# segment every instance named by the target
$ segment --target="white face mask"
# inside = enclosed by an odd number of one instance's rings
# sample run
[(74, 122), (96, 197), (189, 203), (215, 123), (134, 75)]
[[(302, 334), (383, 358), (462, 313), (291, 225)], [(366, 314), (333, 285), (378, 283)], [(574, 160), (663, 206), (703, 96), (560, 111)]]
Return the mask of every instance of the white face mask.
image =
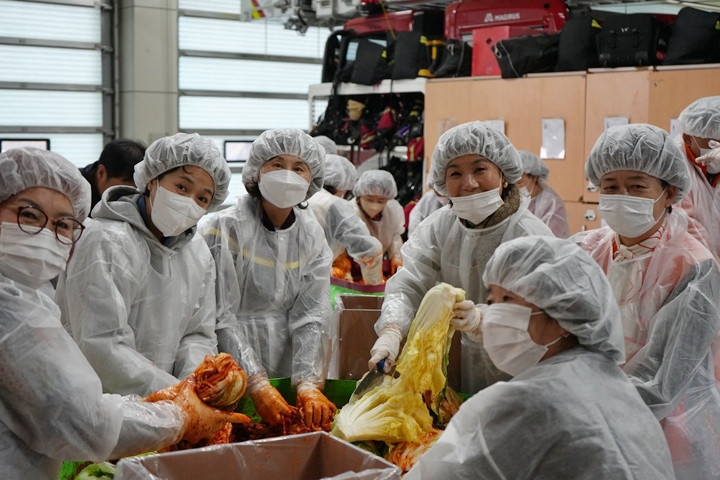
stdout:
[(274, 170), (261, 174), (259, 185), (260, 191), (263, 197), (273, 205), (279, 208), (288, 208), (296, 206), (305, 200), (310, 184), (303, 177), (292, 171), (291, 170)]
[(450, 197), (453, 203), (452, 208), (453, 213), (461, 219), (465, 219), (475, 224), (479, 224), (487, 218), (499, 208), (504, 202), (500, 196), (500, 188), (468, 196), (458, 197)]
[(61, 244), (50, 229), (45, 228), (37, 234), (31, 235), (24, 232), (15, 223), (3, 222), (0, 226), (0, 272), (11, 279), (34, 289), (39, 288), (65, 270), (72, 246)]
[(374, 218), (383, 211), (386, 204), (382, 203), (373, 202), (363, 198), (359, 201), (361, 202), (361, 206), (363, 210), (370, 218)]
[(484, 346), (493, 362), (500, 370), (516, 377), (525, 370), (537, 364), (548, 351), (548, 347), (558, 342), (563, 336), (546, 345), (539, 345), (532, 340), (528, 331), (531, 316), (540, 314), (544, 312), (534, 312), (528, 307), (516, 304), (503, 303), (489, 305), (483, 309), (482, 329)]
[(519, 190), (520, 194), (525, 197), (529, 197), (531, 196), (531, 192), (526, 188), (528, 187), (522, 186), (524, 187), (520, 187)]
[(637, 238), (648, 232), (658, 221), (654, 216), (654, 204), (662, 198), (665, 189), (656, 200), (626, 195), (615, 195), (599, 194), (599, 211), (605, 221), (612, 230), (621, 236), (629, 238)]
[(151, 199), (152, 223), (167, 237), (171, 237), (179, 235), (195, 225), (207, 211), (198, 205), (192, 198), (183, 196), (169, 191), (158, 184), (154, 200)]

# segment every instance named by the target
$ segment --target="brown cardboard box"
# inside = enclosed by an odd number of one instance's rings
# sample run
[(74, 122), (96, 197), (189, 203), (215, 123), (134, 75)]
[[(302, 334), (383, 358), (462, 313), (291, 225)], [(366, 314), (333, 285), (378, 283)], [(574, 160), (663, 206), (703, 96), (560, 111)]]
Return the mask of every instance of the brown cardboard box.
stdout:
[[(383, 297), (356, 295), (338, 295), (335, 308), (339, 313), (339, 323), (338, 327), (339, 337), (339, 351), (338, 355), (339, 371), (338, 378), (348, 380), (359, 380), (368, 370), (368, 362), (370, 358), (370, 351), (378, 337), (374, 330), (374, 326), (380, 315), (383, 301)], [(449, 359), (448, 370), (448, 381), (450, 386), (457, 391), (460, 391), (461, 368), (460, 355), (460, 333), (456, 332), (452, 342)]]
[(115, 480), (187, 480), (210, 479), (265, 480), (317, 480), (322, 479), (365, 480), (400, 480), (400, 469), (379, 457), (323, 432), (306, 434), (233, 444), (221, 445), (199, 449), (142, 457), (134, 457), (120, 461), (115, 474)]
[(338, 327), (339, 339), (339, 373), (338, 378), (348, 380), (359, 380), (368, 370), (368, 362), (370, 358), (370, 351), (378, 337), (374, 330), (374, 325), (380, 315), (383, 301), (383, 297), (360, 295), (338, 295), (335, 308), (339, 313), (339, 323)]

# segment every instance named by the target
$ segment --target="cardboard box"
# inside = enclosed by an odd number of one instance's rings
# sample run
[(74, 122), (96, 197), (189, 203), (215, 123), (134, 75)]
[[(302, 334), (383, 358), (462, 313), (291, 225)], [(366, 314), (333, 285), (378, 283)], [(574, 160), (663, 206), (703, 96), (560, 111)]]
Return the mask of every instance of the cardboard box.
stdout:
[(335, 308), (339, 315), (338, 326), (338, 335), (339, 339), (338, 348), (338, 378), (346, 380), (359, 380), (368, 370), (368, 362), (370, 358), (370, 350), (378, 337), (374, 330), (374, 326), (380, 315), (383, 301), (383, 297), (360, 295), (339, 295), (336, 300)]
[(200, 449), (124, 459), (119, 462), (115, 476), (115, 480), (187, 480), (210, 479), (265, 480), (275, 479), (299, 480), (341, 479), (346, 480), (400, 480), (400, 469), (379, 457), (323, 432), (305, 434), (251, 442), (215, 446)]
[[(338, 334), (339, 340), (334, 361), (337, 365), (338, 378), (345, 380), (359, 380), (368, 370), (368, 362), (370, 358), (370, 351), (378, 337), (374, 330), (374, 326), (380, 315), (384, 298), (361, 295), (338, 295), (335, 307), (338, 316)], [(461, 375), (460, 333), (456, 332), (452, 342), (448, 366), (448, 382), (455, 391), (460, 391)]]

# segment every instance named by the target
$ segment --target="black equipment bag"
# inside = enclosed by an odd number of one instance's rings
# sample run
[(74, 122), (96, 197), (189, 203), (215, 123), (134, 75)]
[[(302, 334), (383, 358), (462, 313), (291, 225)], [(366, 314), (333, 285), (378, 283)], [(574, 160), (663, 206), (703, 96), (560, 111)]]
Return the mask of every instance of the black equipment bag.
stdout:
[(618, 14), (609, 16), (605, 20), (601, 33), (597, 36), (598, 42), (599, 62), (602, 67), (618, 67), (655, 65), (659, 64), (664, 60), (671, 31), (670, 27), (662, 22), (651, 14)]
[(558, 49), (558, 61), (556, 67), (556, 71), (582, 71), (590, 68), (599, 67), (596, 37), (601, 30), (601, 27), (597, 21), (590, 16), (580, 16), (568, 20), (560, 33), (560, 37)]
[(413, 12), (413, 31), (417, 31), (429, 38), (444, 38), (444, 30), (445, 14), (443, 10), (439, 11), (417, 11)]
[(558, 49), (560, 37), (560, 33), (516, 37), (502, 40), (497, 43), (492, 47), (497, 59), (503, 78), (518, 78), (528, 73), (537, 73), (554, 71), (558, 58)]
[(415, 79), (418, 75), (419, 70), (424, 69), (428, 69), (430, 62), (429, 54), (427, 46), (422, 42), (423, 36), (421, 32), (409, 31), (411, 32), (399, 32), (394, 43), (392, 77), (394, 80), (405, 79)]
[(451, 77), (460, 77), (471, 76), (472, 64), (472, 48), (470, 44), (457, 40), (447, 40), (442, 62), (436, 71), (433, 72), (436, 78)]
[(363, 39), (358, 42), (358, 47), (351, 78), (352, 83), (364, 85), (374, 85), (379, 83), (384, 79), (390, 78), (391, 72), (387, 59), (387, 50), (385, 46), (366, 39)]
[(310, 133), (311, 136), (319, 136), (323, 135), (328, 137), (338, 143), (338, 133), (344, 123), (346, 115), (345, 110), (345, 105), (342, 98), (335, 93), (339, 83), (336, 81), (333, 85), (332, 94), (328, 100), (328, 104), (324, 113), (317, 124)]
[(323, 64), (321, 80), (324, 83), (334, 82), (337, 72), (345, 67), (347, 51), (349, 43), (355, 36), (354, 30), (338, 30), (331, 33), (326, 41), (323, 58)]
[(720, 12), (708, 12), (688, 7), (684, 7), (678, 14), (669, 42), (666, 59), (663, 63), (667, 65), (713, 63), (720, 63)]

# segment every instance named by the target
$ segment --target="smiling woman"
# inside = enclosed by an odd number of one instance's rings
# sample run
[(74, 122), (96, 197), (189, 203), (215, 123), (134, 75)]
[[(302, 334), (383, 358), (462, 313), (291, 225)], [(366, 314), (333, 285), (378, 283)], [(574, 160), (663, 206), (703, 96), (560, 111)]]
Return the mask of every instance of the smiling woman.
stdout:
[(501, 193), (507, 198), (511, 192), (506, 190), (509, 185), (499, 167), (483, 157), (475, 155), (464, 155), (452, 161), (448, 166), (446, 174), (446, 186), (453, 210), (458, 217), (469, 222), (473, 225), (479, 225), (498, 210), (504, 203)]
[(619, 235), (623, 245), (632, 246), (642, 242), (657, 232), (663, 224), (666, 214), (672, 212), (671, 204), (675, 202), (677, 191), (677, 187), (657, 178), (642, 172), (627, 170), (619, 170), (604, 175), (601, 180), (600, 191), (600, 203), (599, 210), (607, 223)]
[(148, 220), (147, 225), (151, 232), (160, 240), (180, 234), (196, 224), (202, 216), (206, 214), (214, 195), (214, 182), (212, 177), (202, 168), (190, 165), (184, 165), (162, 174), (148, 184), (145, 195), (150, 201), (145, 203), (145, 210)]
[(241, 196), (237, 204), (214, 216), (204, 227), (201, 233), (214, 258), (217, 271), (217, 332), (219, 349), (232, 355), (248, 375), (248, 392), (264, 421), (272, 425), (292, 424), (297, 413), (269, 383), (268, 377), (290, 377), (297, 388), (297, 404), (304, 413), (304, 421), (309, 428), (328, 429), (336, 408), (321, 392), (325, 379), (327, 317), (330, 310), (329, 288), (332, 253), (325, 240), (325, 236), (313, 213), (299, 206), (323, 187), (325, 152), (314, 139), (300, 130), (278, 129), (265, 131), (253, 144), (242, 174), (249, 195)]
[[(52, 175), (40, 172), (13, 172), (6, 169), (0, 182), (0, 187), (12, 194), (0, 202), (0, 272), (34, 289), (39, 288), (65, 270), (72, 246), (80, 237), (84, 228), (80, 219), (84, 219), (89, 207), (87, 195), (90, 189), (78, 188), (70, 195), (61, 191), (63, 175), (53, 182)], [(65, 159), (56, 154), (32, 148), (11, 150), (9, 154), (21, 165), (33, 169), (32, 162), (47, 162), (54, 161), (64, 166)], [(10, 192), (9, 186), (22, 181), (28, 187), (16, 192)], [(55, 189), (40, 185), (58, 186)], [(36, 179), (27, 182), (34, 174)]]
[(311, 173), (307, 164), (301, 159), (295, 156), (289, 155), (280, 155), (264, 164), (260, 171), (261, 175), (270, 171), (285, 170), (292, 171), (301, 176), (309, 183), (311, 179)]
[(673, 457), (677, 479), (717, 478), (720, 474), (720, 460), (713, 452), (720, 450), (720, 400), (716, 394), (720, 376), (714, 366), (717, 362), (715, 346), (720, 338), (720, 272), (712, 253), (688, 232), (688, 217), (682, 209), (671, 207), (687, 195), (692, 186), (691, 174), (682, 152), (663, 130), (651, 125), (636, 124), (610, 128), (601, 135), (591, 152), (586, 165), (586, 173), (591, 182), (601, 187), (600, 210), (609, 227), (579, 234), (571, 238), (593, 257), (607, 275), (620, 309), (624, 333), (626, 362), (623, 368), (648, 406), (661, 422)]
[(35, 187), (26, 190), (21, 194), (11, 197), (0, 205), (0, 222), (10, 221), (15, 213), (17, 225), (24, 232), (30, 234), (40, 233), (49, 224), (49, 228), (55, 235), (57, 240), (61, 243), (69, 245), (78, 240), (85, 226), (73, 217), (71, 205), (68, 199), (59, 192), (41, 187)]
[[(0, 461), (5, 478), (57, 479), (61, 463), (66, 458), (79, 458), (99, 461), (156, 450), (185, 439), (210, 436), (233, 418), (206, 405), (198, 399), (194, 389), (187, 389), (171, 401), (157, 404), (124, 400), (117, 396), (104, 394), (101, 382), (78, 347), (61, 324), (57, 305), (37, 287), (64, 270), (74, 239), (73, 230), (85, 220), (90, 206), (90, 187), (76, 167), (64, 158), (52, 152), (34, 149), (14, 149), (0, 154), (0, 341)], [(87, 297), (77, 296), (74, 303), (80, 303)]]
[(455, 304), (453, 326), (462, 332), (462, 392), (473, 393), (500, 380), (507, 380), (509, 376), (496, 367), (477, 338), (481, 315), (475, 305), (486, 300), (487, 289), (481, 280), (486, 262), (498, 246), (514, 238), (535, 234), (553, 236), (549, 228), (527, 210), (529, 199), (521, 198), (515, 183), (523, 173), (519, 154), (507, 137), (479, 122), (471, 122), (451, 129), (441, 136), (432, 157), (430, 180), (439, 194), (450, 196), (451, 207), (439, 209), (419, 224), (402, 250), (403, 268), (388, 281), (381, 316), (374, 328), (380, 337), (371, 351), (373, 363), (387, 357), (393, 361), (402, 338), (407, 332), (411, 321), (425, 293), (438, 282), (445, 282), (466, 291), (466, 301)]
[(504, 176), (499, 167), (487, 159), (480, 156), (471, 154), (458, 157), (449, 163), (447, 167), (446, 178), (446, 187), (450, 197), (468, 196), (473, 194), (502, 188), (503, 184), (507, 183)]
[(146, 151), (144, 159), (136, 165), (134, 177), (137, 188), (118, 186), (110, 188), (96, 207), (94, 220), (76, 246), (74, 258), (68, 265), (68, 272), (59, 279), (57, 297), (63, 320), (109, 393), (147, 395), (170, 385), (192, 373), (206, 355), (216, 355), (214, 276), (214, 262), (204, 242), (195, 238), (196, 224), (201, 215), (220, 206), (227, 195), (230, 173), (227, 163), (213, 142), (197, 135), (181, 133), (156, 140)]

